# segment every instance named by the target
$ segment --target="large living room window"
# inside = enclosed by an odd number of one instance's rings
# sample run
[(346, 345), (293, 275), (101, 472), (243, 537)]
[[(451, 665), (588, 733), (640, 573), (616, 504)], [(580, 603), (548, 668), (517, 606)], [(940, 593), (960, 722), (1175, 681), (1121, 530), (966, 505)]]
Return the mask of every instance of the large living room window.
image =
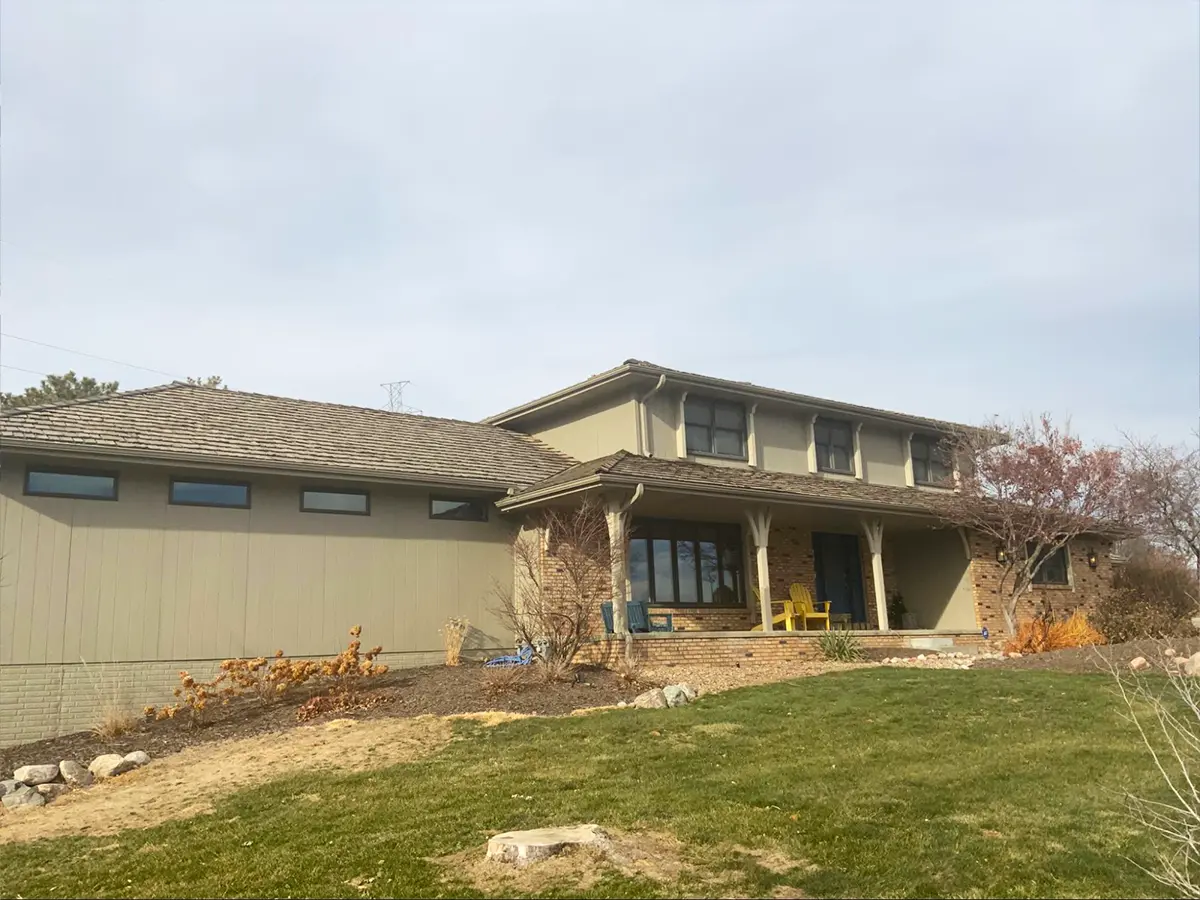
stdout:
[(910, 441), (914, 483), (922, 485), (942, 485), (951, 477), (951, 470), (939, 440), (928, 436), (914, 435)]
[(629, 552), (629, 564), (632, 600), (646, 602), (654, 606), (742, 606), (742, 541), (739, 526), (663, 520), (634, 520)]
[(814, 440), (816, 448), (817, 464), (818, 471), (854, 475), (854, 454), (853, 429), (849, 422), (819, 418), (814, 422)]
[(688, 397), (684, 405), (686, 447), (688, 453), (742, 459), (746, 459), (746, 422), (745, 409), (742, 404), (701, 397)]

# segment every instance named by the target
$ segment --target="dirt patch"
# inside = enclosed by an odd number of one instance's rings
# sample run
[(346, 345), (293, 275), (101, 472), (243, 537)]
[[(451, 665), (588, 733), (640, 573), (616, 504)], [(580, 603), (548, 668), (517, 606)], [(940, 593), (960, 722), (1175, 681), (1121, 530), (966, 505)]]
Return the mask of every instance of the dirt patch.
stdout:
[(1141, 656), (1154, 663), (1163, 658), (1163, 649), (1172, 648), (1180, 655), (1190, 655), (1200, 650), (1200, 637), (1171, 640), (1144, 640), (1111, 645), (1065, 649), (1036, 654), (1024, 655), (1017, 659), (987, 659), (974, 662), (973, 669), (985, 669), (994, 668), (1024, 670), (1041, 670), (1088, 674), (1108, 674), (1112, 665), (1127, 672), (1129, 661)]
[[(585, 707), (615, 705), (658, 683), (632, 685), (606, 669), (579, 668), (573, 681), (545, 683), (532, 667), (516, 677), (511, 689), (498, 694), (489, 687), (489, 670), (479, 664), (466, 664), (456, 667), (439, 666), (396, 670), (370, 683), (369, 693), (381, 703), (374, 709), (335, 713), (337, 717), (356, 720), (427, 715), (447, 716), (465, 713), (503, 713), (560, 715)], [(141, 721), (135, 731), (114, 739), (101, 739), (87, 731), (0, 749), (0, 777), (5, 777), (20, 765), (74, 759), (86, 765), (98, 755), (142, 749), (156, 759), (195, 745), (284, 731), (297, 727), (296, 711), (313, 693), (298, 690), (295, 695), (268, 705), (251, 699), (233, 701), (216, 722), (197, 729), (183, 720)]]
[[(444, 868), (446, 881), (464, 880), (482, 892), (511, 896), (530, 895), (557, 886), (586, 891), (592, 888), (607, 874), (614, 873), (651, 880), (663, 884), (676, 884), (683, 878), (695, 879), (717, 886), (728, 886), (728, 880), (715, 878), (703, 872), (685, 859), (685, 846), (672, 835), (661, 833), (632, 834), (605, 829), (610, 839), (604, 847), (588, 846), (569, 848), (547, 860), (523, 866), (516, 866), (486, 859), (486, 845), (431, 860)], [(734, 896), (724, 891), (720, 896)]]
[(740, 845), (736, 845), (732, 848), (737, 852), (753, 858), (759, 866), (774, 874), (785, 875), (796, 870), (815, 871), (817, 867), (805, 861), (794, 859), (778, 851), (759, 848), (752, 848)]
[[(131, 828), (147, 828), (172, 819), (185, 818), (211, 811), (215, 799), (240, 789), (302, 771), (335, 769), (356, 770), (378, 768), (431, 755), (451, 741), (452, 726), (449, 719), (427, 716), (357, 721), (339, 720), (294, 728), (284, 741), (270, 734), (232, 740), (215, 747), (191, 747), (122, 776), (62, 796), (51, 805), (29, 812), (0, 815), (0, 844), (66, 835), (87, 836), (112, 834)], [(305, 794), (292, 798), (296, 802), (313, 802), (320, 794)]]

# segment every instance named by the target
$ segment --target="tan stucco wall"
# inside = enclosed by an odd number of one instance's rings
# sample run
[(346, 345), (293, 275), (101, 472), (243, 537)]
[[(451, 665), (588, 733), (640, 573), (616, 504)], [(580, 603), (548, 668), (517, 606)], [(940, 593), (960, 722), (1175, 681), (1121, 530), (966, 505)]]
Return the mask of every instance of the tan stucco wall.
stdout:
[(904, 442), (905, 433), (881, 426), (863, 425), (860, 434), (860, 444), (865, 472), (865, 480), (870, 483), (902, 486), (906, 485)]
[(755, 416), (755, 427), (760, 463), (763, 470), (805, 475), (808, 471), (808, 431), (806, 421), (798, 416), (779, 411), (760, 408)]
[[(494, 616), (493, 581), (512, 582), (508, 524), (493, 514), (486, 523), (429, 520), (427, 491), (361, 484), (371, 492), (371, 516), (325, 515), (299, 512), (300, 480), (252, 476), (252, 509), (246, 510), (172, 506), (167, 503), (168, 469), (121, 467), (118, 502), (22, 496), (25, 461), (6, 456), (0, 474), (0, 679), (6, 693), (16, 666), (223, 659), (284, 651), (289, 655), (317, 656), (336, 653), (346, 644), (348, 628), (361, 623), (366, 645), (381, 644), (388, 652), (422, 659), (441, 650), (439, 628), (449, 615), (467, 616), (474, 627), (469, 646), (492, 648), (508, 646), (512, 640)], [(8, 729), (7, 716), (0, 720), (0, 741)]]
[[(885, 552), (890, 552), (895, 574), (894, 580), (887, 585), (889, 592), (894, 589), (901, 591), (907, 610), (915, 615), (917, 628), (971, 630), (978, 628), (968, 559), (962, 539), (956, 530), (931, 530), (926, 532), (900, 533), (891, 536)], [(896, 628), (901, 623), (890, 623)]]
[(526, 431), (553, 447), (581, 461), (595, 459), (623, 449), (632, 452), (637, 452), (637, 402), (631, 397), (607, 398), (583, 409), (539, 419), (522, 426), (521, 430)]

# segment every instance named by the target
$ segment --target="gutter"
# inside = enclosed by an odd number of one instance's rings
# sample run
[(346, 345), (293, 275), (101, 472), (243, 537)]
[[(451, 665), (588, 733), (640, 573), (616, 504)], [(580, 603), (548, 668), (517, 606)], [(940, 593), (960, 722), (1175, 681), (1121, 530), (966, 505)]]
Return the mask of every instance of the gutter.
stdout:
[(647, 406), (647, 401), (664, 387), (668, 377), (663, 372), (654, 387), (638, 400), (639, 429), (638, 440), (638, 455), (649, 457), (652, 456), (652, 442), (649, 427), (649, 416)]

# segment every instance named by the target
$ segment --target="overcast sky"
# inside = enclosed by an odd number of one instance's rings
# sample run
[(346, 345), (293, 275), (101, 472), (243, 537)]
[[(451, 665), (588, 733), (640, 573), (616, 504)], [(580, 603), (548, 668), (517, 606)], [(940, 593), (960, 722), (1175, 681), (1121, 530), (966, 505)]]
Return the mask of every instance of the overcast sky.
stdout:
[[(0, 17), (4, 105), (2, 174), (3, 332), (180, 375), (219, 373), (235, 388), (378, 407), (386, 400), (380, 382), (411, 379), (405, 402), (432, 414), (476, 419), (634, 358), (826, 397), (962, 421), (1050, 410), (1093, 439), (1115, 439), (1118, 429), (1183, 440), (1200, 415), (1200, 3), (1184, 0), (657, 2), (155, 2), (6, 0)], [(167, 377), (7, 338), (0, 339), (2, 387), (13, 391), (67, 368), (140, 388)]]

